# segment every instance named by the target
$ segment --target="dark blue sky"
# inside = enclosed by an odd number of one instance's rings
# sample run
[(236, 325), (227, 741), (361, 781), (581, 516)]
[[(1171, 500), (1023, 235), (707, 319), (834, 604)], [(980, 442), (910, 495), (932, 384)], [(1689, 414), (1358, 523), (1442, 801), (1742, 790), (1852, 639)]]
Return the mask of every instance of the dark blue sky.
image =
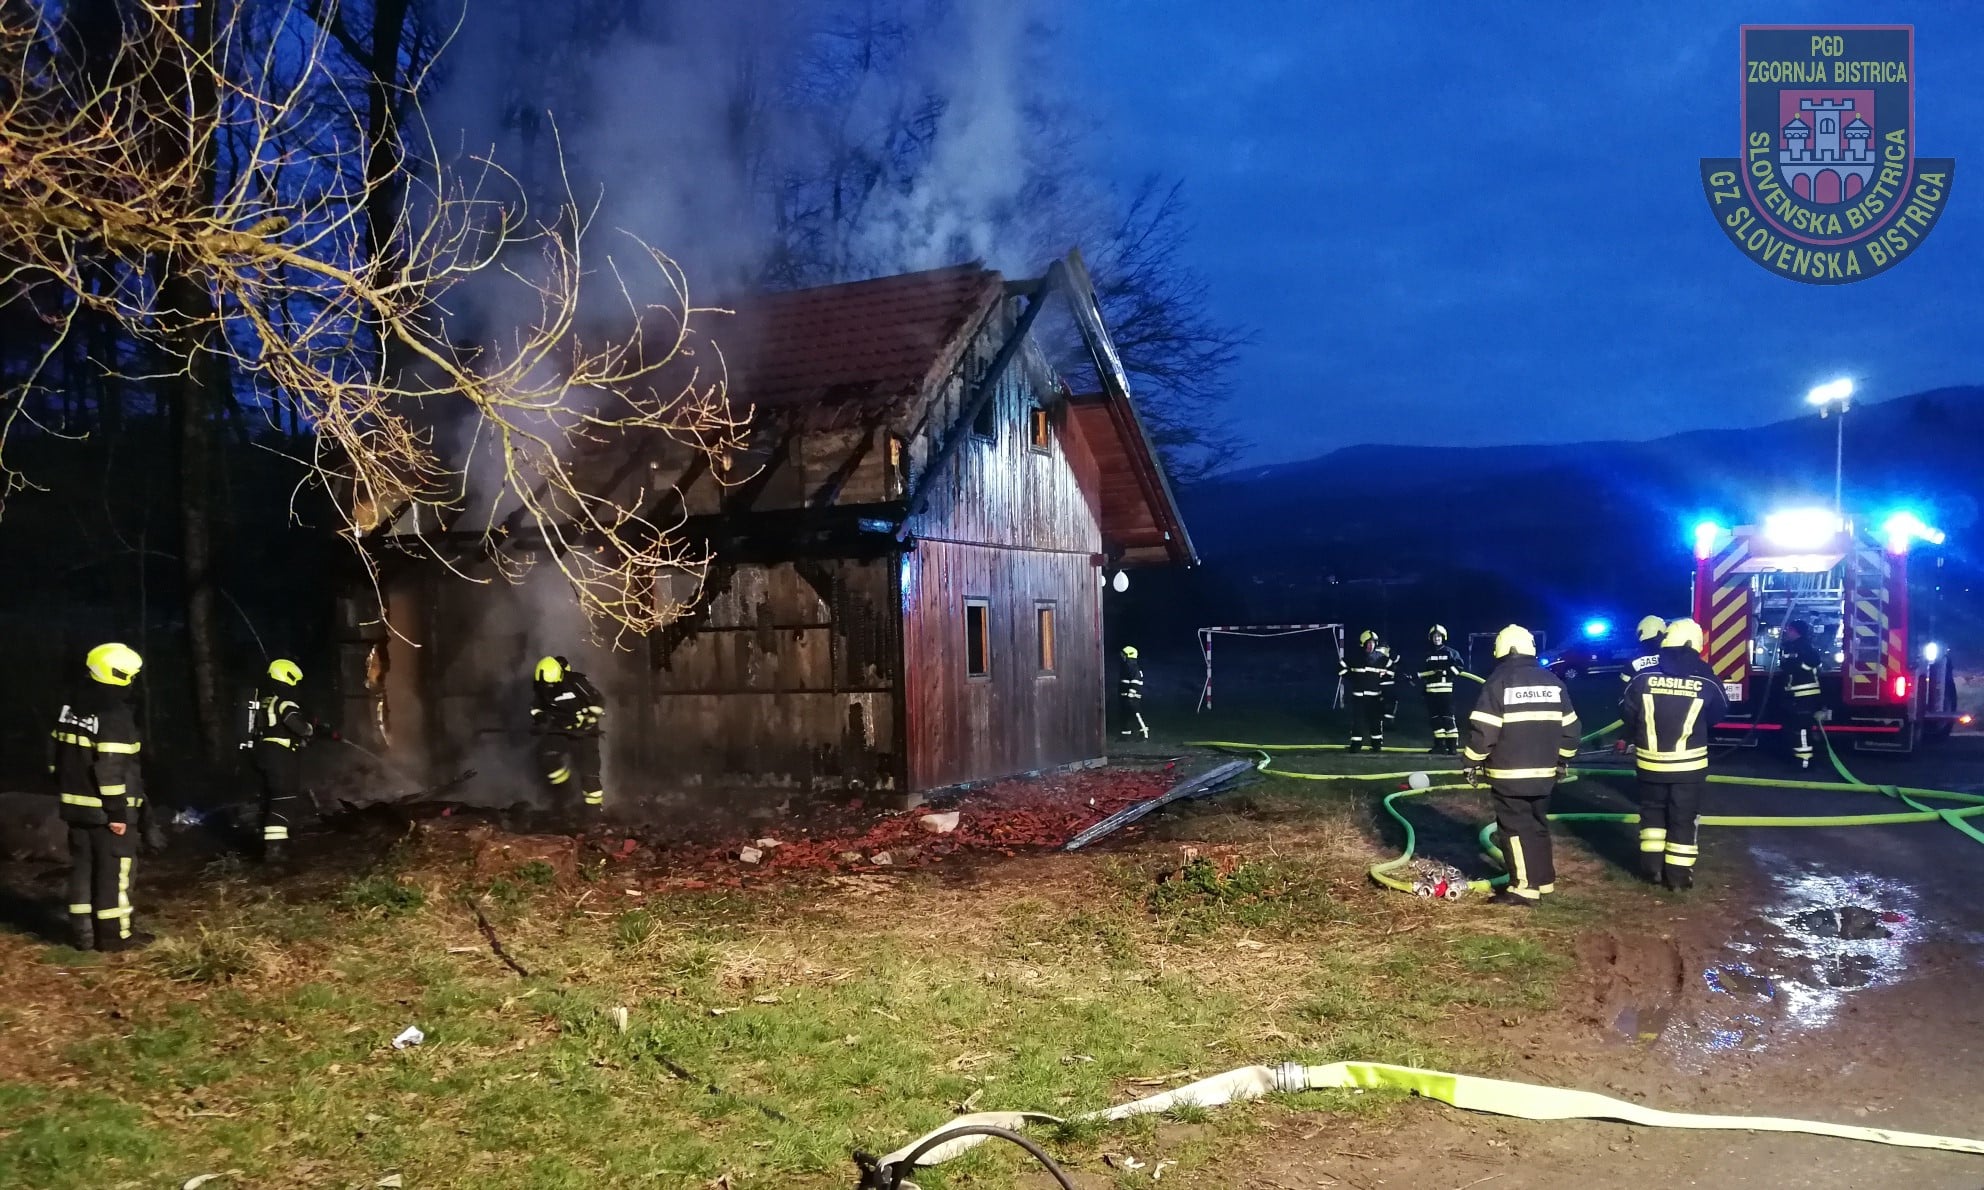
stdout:
[[(1191, 255), (1209, 278), (1221, 314), (1257, 330), (1238, 375), (1235, 412), (1256, 463), (1302, 458), (1354, 443), (1491, 444), (1655, 437), (1675, 429), (1751, 426), (1795, 414), (1809, 385), (1837, 374), (1858, 375), (1869, 399), (1984, 378), (1984, 4), (1782, 4), (1750, 12), (1708, 0), (1616, 4), (1314, 3), (1291, 0), (1084, 0), (1058, 9), (1110, 156), (1104, 165), (1126, 185), (1150, 169), (1186, 178), (1196, 229)], [(1698, 159), (1739, 153), (1738, 27), (1745, 20), (1785, 23), (1914, 23), (1920, 153), (1958, 160), (1950, 207), (1916, 256), (1869, 280), (1830, 288), (1769, 275), (1730, 244), (1713, 221), (1699, 183)]]

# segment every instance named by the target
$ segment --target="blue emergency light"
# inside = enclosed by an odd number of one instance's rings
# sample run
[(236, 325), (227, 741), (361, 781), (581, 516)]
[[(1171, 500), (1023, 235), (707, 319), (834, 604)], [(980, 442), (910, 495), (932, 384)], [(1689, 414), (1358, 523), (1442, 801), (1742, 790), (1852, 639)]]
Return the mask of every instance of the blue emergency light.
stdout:
[(1583, 626), (1583, 632), (1586, 637), (1592, 639), (1598, 639), (1608, 636), (1611, 631), (1611, 625), (1609, 621), (1604, 619), (1592, 619), (1585, 622)]

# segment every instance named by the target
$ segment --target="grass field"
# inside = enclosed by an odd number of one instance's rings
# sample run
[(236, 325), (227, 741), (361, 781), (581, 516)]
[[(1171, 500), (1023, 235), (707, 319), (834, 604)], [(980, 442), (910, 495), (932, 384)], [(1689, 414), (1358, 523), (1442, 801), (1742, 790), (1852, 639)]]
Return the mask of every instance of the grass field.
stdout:
[[(1367, 785), (1272, 780), (1175, 817), (1126, 852), (963, 862), (907, 874), (822, 877), (742, 892), (666, 893), (661, 875), (590, 868), (563, 882), (541, 863), (482, 878), (444, 840), (410, 844), (343, 883), (259, 884), (224, 860), (165, 896), (147, 924), (166, 938), (147, 953), (104, 960), (0, 934), (0, 1185), (56, 1188), (176, 1186), (201, 1173), (227, 1173), (211, 1186), (375, 1186), (396, 1173), (406, 1187), (851, 1186), (851, 1149), (886, 1150), (963, 1109), (1032, 1109), (1067, 1115), (1252, 1062), (1362, 1058), (1490, 1072), (1498, 1064), (1497, 1025), (1551, 1005), (1574, 931), (1614, 901), (1648, 895), (1585, 864), (1558, 906), (1523, 916), (1481, 905), (1435, 906), (1371, 888), (1362, 871), (1386, 846)], [(1222, 1186), (1217, 1162), (1270, 1112), (1382, 1113), (1382, 1098), (1314, 1095), (1187, 1120), (1060, 1132), (1051, 1146), (1075, 1168), (1141, 1185), (1145, 1172), (1109, 1174), (1103, 1152), (1179, 1161), (1164, 1178), (1183, 1186)], [(1015, 1156), (989, 1148), (919, 1180), (925, 1187), (1013, 1184)], [(474, 901), (527, 977), (498, 962), (468, 905)], [(1478, 798), (1425, 807), (1442, 820), (1480, 820)], [(388, 1042), (409, 1024), (425, 1030), (425, 1044), (395, 1051)], [(1197, 840), (1208, 860), (1182, 862), (1183, 840)]]

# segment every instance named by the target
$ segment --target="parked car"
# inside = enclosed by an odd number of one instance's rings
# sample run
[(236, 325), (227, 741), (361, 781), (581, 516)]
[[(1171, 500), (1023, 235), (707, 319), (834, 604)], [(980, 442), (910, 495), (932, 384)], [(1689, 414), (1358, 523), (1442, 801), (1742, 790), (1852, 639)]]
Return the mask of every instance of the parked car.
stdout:
[(1637, 641), (1614, 637), (1594, 640), (1586, 638), (1576, 640), (1546, 662), (1550, 671), (1566, 681), (1571, 681), (1583, 676), (1622, 673), (1639, 653)]

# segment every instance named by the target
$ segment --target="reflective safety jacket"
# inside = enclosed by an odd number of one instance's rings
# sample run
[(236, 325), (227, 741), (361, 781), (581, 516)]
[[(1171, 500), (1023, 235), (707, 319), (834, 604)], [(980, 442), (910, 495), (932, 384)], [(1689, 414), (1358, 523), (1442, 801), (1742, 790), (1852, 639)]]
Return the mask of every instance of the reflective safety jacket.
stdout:
[(1622, 682), (1629, 683), (1640, 673), (1659, 665), (1660, 657), (1657, 642), (1649, 642), (1649, 650), (1637, 656), (1623, 669), (1621, 674)]
[(1346, 681), (1346, 691), (1352, 697), (1377, 698), (1391, 686), (1395, 676), (1388, 657), (1381, 648), (1365, 649), (1356, 659), (1346, 659), (1339, 670)]
[(1143, 695), (1144, 679), (1139, 659), (1119, 656), (1119, 674), (1117, 686), (1119, 698), (1130, 702), (1139, 702)]
[(1786, 695), (1796, 701), (1816, 700), (1820, 694), (1820, 654), (1808, 640), (1801, 639), (1795, 643), (1781, 647), (1779, 664)]
[(1658, 665), (1635, 676), (1627, 689), (1621, 708), (1626, 738), (1634, 742), (1639, 779), (1653, 783), (1686, 783), (1704, 780), (1707, 773), (1710, 731), (1729, 709), (1721, 679), (1699, 654), (1688, 648), (1662, 649)]
[(81, 695), (76, 701), (62, 707), (51, 734), (53, 745), (51, 769), (57, 780), (60, 819), (73, 825), (100, 826), (113, 822), (138, 825), (144, 798), (139, 771), (140, 739), (128, 697), (121, 692), (97, 684)]
[(535, 702), (531, 710), (534, 730), (571, 735), (599, 735), (604, 708), (602, 695), (582, 673), (567, 669), (563, 680), (554, 683), (536, 682), (535, 687)]
[(314, 727), (301, 713), (299, 704), (280, 693), (274, 693), (260, 699), (257, 706), (253, 736), (256, 743), (267, 743), (294, 750), (300, 749), (308, 743), (314, 734)]
[(1423, 689), (1429, 693), (1452, 693), (1455, 678), (1465, 670), (1462, 656), (1453, 647), (1444, 645), (1436, 648), (1429, 647), (1429, 653), (1421, 663), (1418, 673)]
[(1547, 795), (1556, 783), (1558, 767), (1576, 755), (1580, 744), (1579, 721), (1563, 680), (1540, 666), (1534, 656), (1514, 655), (1503, 660), (1487, 679), (1470, 715), (1470, 736), (1462, 755), (1473, 764), (1486, 764), (1486, 776), (1499, 791), (1518, 796)]

